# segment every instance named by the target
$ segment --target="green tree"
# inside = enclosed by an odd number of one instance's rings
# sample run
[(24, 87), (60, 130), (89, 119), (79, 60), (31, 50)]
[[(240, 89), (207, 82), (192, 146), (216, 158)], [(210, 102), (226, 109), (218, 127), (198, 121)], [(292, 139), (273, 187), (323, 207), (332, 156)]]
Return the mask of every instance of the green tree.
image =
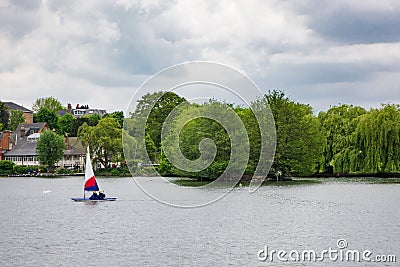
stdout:
[(35, 120), (37, 122), (45, 122), (49, 125), (50, 129), (52, 129), (56, 130), (58, 125), (58, 118), (55, 112), (47, 108), (43, 107), (39, 109), (40, 110), (36, 113)]
[[(134, 128), (135, 129), (128, 129), (131, 134), (139, 140), (144, 140), (146, 137), (148, 135), (152, 141), (146, 140), (146, 144), (154, 144), (156, 151), (155, 153), (151, 153), (152, 147), (147, 147), (150, 153), (154, 155), (151, 159), (153, 161), (158, 161), (161, 150), (161, 136), (162, 126), (165, 120), (172, 110), (180, 104), (186, 101), (185, 99), (172, 92), (155, 92), (157, 93), (148, 94), (144, 95), (138, 102), (135, 112), (132, 114), (132, 118), (136, 120), (138, 125), (146, 124), (145, 136), (137, 136), (138, 130)], [(146, 114), (148, 116), (146, 119)]]
[(124, 116), (123, 111), (114, 111), (116, 112), (106, 114), (102, 117), (104, 118), (111, 117), (111, 118), (115, 118), (118, 122), (120, 124), (120, 128), (124, 127), (123, 126), (124, 120)]
[(10, 123), (8, 127), (11, 131), (15, 131), (15, 130), (18, 126), (20, 123), (24, 123), (25, 122), (25, 118), (23, 115), (23, 111), (19, 110), (11, 110), (10, 113)]
[(51, 97), (47, 97), (39, 98), (34, 102), (32, 106), (32, 110), (35, 112), (40, 112), (38, 111), (42, 108), (45, 108), (51, 111), (53, 111), (55, 112), (59, 110), (63, 110), (66, 109), (61, 103), (58, 99), (55, 98), (50, 96)]
[(79, 128), (78, 133), (78, 137), (84, 145), (86, 144), (89, 136), (90, 136), (90, 146), (91, 154), (94, 156), (93, 161), (97, 163), (101, 163), (105, 168), (109, 168), (112, 162), (120, 162), (123, 160), (122, 143), (122, 130), (119, 124), (116, 119), (112, 118), (102, 118), (96, 126), (89, 126), (85, 121)]
[(312, 108), (308, 105), (295, 102), (287, 97), (282, 91), (275, 90), (266, 94), (264, 99), (269, 104), (275, 120), (277, 140), (276, 152), (272, 168), (276, 172), (280, 171), (284, 174), (304, 175), (308, 175), (313, 173), (319, 169), (318, 162), (321, 161), (323, 149), (326, 141), (320, 124), (317, 118), (312, 114)]
[[(220, 176), (226, 171), (231, 175), (241, 175), (245, 166), (247, 161), (246, 157), (250, 153), (244, 148), (248, 145), (240, 138), (246, 136), (246, 132), (241, 132), (237, 124), (242, 123), (230, 106), (216, 101), (211, 101), (202, 105), (194, 104), (181, 106), (179, 113), (173, 121), (162, 144), (164, 153), (168, 153), (168, 159), (163, 156), (159, 170), (164, 175), (172, 175), (214, 179)], [(185, 171), (186, 163), (180, 166), (180, 153), (189, 161), (192, 171)], [(169, 159), (179, 164), (170, 165)], [(207, 139), (212, 141), (212, 143), (202, 142)], [(235, 155), (245, 155), (244, 160), (243, 157), (235, 157)], [(230, 146), (234, 139), (235, 142), (234, 147)], [(201, 154), (199, 147), (203, 149)], [(237, 122), (234, 118), (238, 118)], [(236, 141), (240, 139), (240, 143)]]
[(4, 104), (4, 103), (0, 101), (0, 130), (5, 129), (7, 129), (9, 122), (9, 114), (8, 109)]
[(101, 119), (99, 115), (97, 114), (91, 114), (93, 115), (88, 115), (76, 118), (73, 122), (73, 124), (70, 131), (70, 136), (77, 136), (78, 134), (79, 127), (81, 126), (85, 123), (90, 126), (96, 126), (100, 120)]
[(250, 152), (249, 159), (246, 171), (246, 174), (252, 174), (255, 172), (257, 164), (258, 164), (261, 151), (261, 136), (259, 126), (256, 117), (250, 108), (235, 108), (236, 112), (243, 122), (247, 131), (250, 143)]
[(137, 167), (138, 159), (136, 153), (137, 155), (138, 147), (137, 149), (138, 143), (135, 138), (130, 135), (129, 134), (127, 130), (122, 129), (123, 141), (122, 146), (123, 144), (123, 153), (125, 157), (125, 162), (131, 171), (137, 171)]
[(351, 172), (358, 168), (355, 166), (358, 159), (360, 150), (355, 141), (355, 131), (361, 116), (366, 114), (366, 110), (361, 107), (343, 104), (339, 106), (334, 106), (326, 112), (320, 112), (318, 118), (324, 128), (327, 141), (325, 146), (323, 155), (324, 155), (321, 166), (323, 171), (331, 173)]
[(68, 113), (67, 113), (63, 116), (58, 118), (58, 133), (62, 135), (63, 135), (66, 133), (70, 134), (75, 120), (74, 116)]
[(37, 140), (36, 151), (40, 164), (47, 166), (49, 171), (52, 172), (56, 163), (62, 159), (64, 153), (65, 145), (64, 138), (61, 136), (56, 134), (50, 130), (45, 130), (41, 135), (38, 141)]
[(393, 173), (400, 172), (400, 105), (387, 104), (378, 109), (372, 109), (367, 113), (361, 116), (354, 134), (354, 141), (356, 145), (356, 148), (353, 153), (355, 163), (350, 166), (349, 171), (353, 172), (374, 173), (382, 172), (387, 173)]

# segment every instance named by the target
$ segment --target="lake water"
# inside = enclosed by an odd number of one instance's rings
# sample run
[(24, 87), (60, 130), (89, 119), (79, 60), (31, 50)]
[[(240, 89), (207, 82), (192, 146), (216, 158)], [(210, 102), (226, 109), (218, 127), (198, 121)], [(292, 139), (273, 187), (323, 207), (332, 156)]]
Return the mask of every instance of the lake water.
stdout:
[[(236, 188), (224, 198), (208, 206), (194, 209), (175, 208), (159, 203), (142, 192), (131, 178), (99, 178), (98, 182), (105, 189), (108, 196), (118, 197), (117, 202), (87, 203), (75, 203), (69, 198), (82, 196), (83, 177), (72, 177), (56, 179), (22, 178), (0, 178), (0, 227), (0, 266), (289, 266), (399, 266), (395, 263), (335, 262), (325, 259), (323, 263), (269, 261), (263, 262), (258, 260), (258, 252), (268, 246), (269, 250), (301, 251), (312, 250), (319, 252), (330, 247), (337, 250), (337, 239), (346, 239), (349, 250), (370, 250), (376, 255), (395, 255), (400, 263), (400, 185), (393, 184), (387, 185), (380, 184), (348, 183), (332, 180), (322, 184), (302, 186), (263, 187), (253, 194), (249, 194), (246, 188)], [(219, 195), (221, 189), (210, 190), (187, 188), (191, 196)], [(171, 194), (173, 200), (177, 195)], [(51, 189), (50, 193), (42, 192)]]

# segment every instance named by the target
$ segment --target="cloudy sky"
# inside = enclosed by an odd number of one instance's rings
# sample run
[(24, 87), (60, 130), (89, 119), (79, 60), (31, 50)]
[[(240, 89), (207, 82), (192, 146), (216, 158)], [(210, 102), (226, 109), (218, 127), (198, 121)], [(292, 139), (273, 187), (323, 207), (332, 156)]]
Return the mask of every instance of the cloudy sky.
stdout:
[(83, 1), (41, 0), (0, 0), (0, 84), (2, 101), (13, 101), (29, 108), (37, 97), (54, 96), (64, 104), (85, 104), (110, 111), (125, 110), (136, 89), (153, 74), (169, 66), (183, 62), (200, 60), (218, 62), (238, 69), (253, 79), (264, 92), (274, 88), (282, 89), (291, 97), (297, 101), (311, 104), (317, 112), (339, 103), (350, 103), (367, 107), (377, 107), (383, 102), (400, 103), (400, 0), (286, 1), (282, 0), (252, 1), (213, 0), (207, 1), (181, 1), (87, 0)]

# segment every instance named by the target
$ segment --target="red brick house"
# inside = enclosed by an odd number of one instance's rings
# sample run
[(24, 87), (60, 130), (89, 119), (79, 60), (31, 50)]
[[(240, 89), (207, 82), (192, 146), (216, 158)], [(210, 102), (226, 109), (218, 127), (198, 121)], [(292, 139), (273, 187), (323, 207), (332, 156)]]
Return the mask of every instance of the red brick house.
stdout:
[(15, 144), (12, 134), (12, 132), (8, 130), (4, 130), (6, 131), (0, 132), (0, 160), (4, 160), (4, 153), (13, 149), (14, 147), (14, 142)]
[(23, 111), (23, 115), (25, 118), (25, 122), (28, 123), (33, 123), (33, 111), (26, 108), (13, 102), (3, 102), (4, 104), (8, 109), (9, 110), (19, 110)]

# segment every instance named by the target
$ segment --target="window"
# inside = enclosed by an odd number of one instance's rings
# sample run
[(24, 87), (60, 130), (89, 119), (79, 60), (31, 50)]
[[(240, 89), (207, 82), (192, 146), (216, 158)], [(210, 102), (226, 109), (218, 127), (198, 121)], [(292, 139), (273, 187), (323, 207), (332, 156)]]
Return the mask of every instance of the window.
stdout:
[(74, 110), (74, 115), (84, 115), (85, 113), (85, 111), (81, 110)]

